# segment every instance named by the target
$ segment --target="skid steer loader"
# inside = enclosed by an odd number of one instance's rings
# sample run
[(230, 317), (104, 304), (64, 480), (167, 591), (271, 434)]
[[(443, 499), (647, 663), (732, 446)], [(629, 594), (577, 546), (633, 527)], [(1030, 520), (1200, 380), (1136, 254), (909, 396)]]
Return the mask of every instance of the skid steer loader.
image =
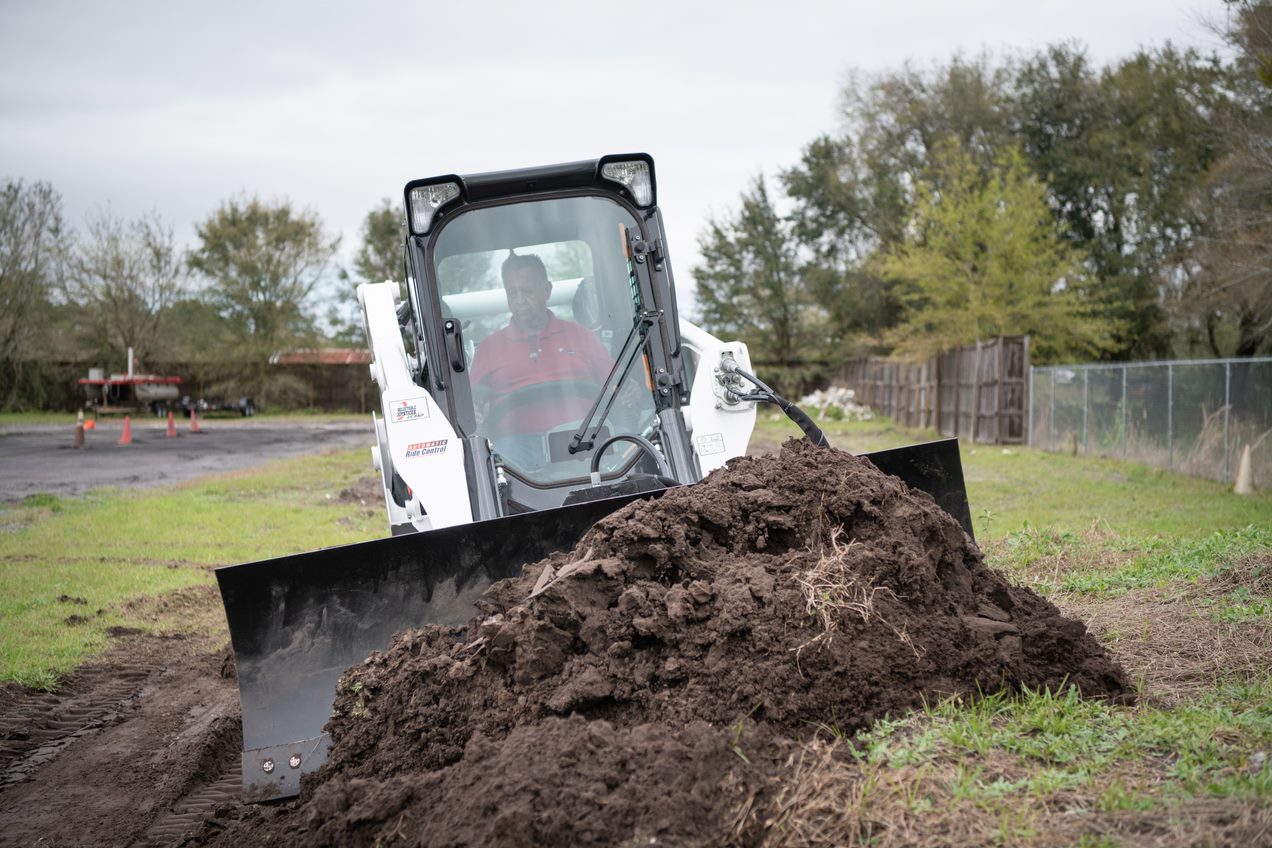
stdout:
[[(634, 499), (695, 482), (746, 451), (759, 402), (777, 403), (814, 442), (826, 443), (816, 424), (751, 373), (746, 345), (717, 339), (679, 317), (651, 157), (638, 153), (545, 167), (418, 180), (406, 184), (405, 297), (396, 283), (363, 284), (358, 291), (380, 404), (372, 460), (381, 473), (391, 535), (383, 539), (216, 570), (231, 634), (242, 704), (244, 798), (259, 801), (296, 795), (300, 777), (323, 763), (329, 742), (323, 731), (339, 676), (403, 629), (428, 623), (464, 625), (475, 612), (473, 601), (495, 580), (519, 574), (523, 566), (572, 546), (594, 522)], [(927, 492), (972, 532), (956, 439), (952, 439), (867, 455), (882, 469)]]

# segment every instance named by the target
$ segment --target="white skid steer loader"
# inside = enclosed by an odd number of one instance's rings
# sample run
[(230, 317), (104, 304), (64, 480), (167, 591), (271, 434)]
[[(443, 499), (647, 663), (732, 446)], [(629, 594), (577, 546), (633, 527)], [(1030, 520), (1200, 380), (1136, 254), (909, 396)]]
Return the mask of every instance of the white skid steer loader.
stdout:
[[(721, 341), (679, 318), (651, 157), (636, 153), (546, 167), (411, 181), (406, 186), (405, 299), (397, 283), (363, 284), (358, 291), (380, 402), (372, 460), (381, 473), (391, 532), (387, 539), (217, 569), (234, 650), (242, 705), (244, 795), (250, 802), (296, 795), (300, 776), (322, 765), (328, 746), (323, 729), (341, 672), (388, 643), (396, 631), (429, 623), (463, 625), (476, 613), (472, 604), (488, 586), (555, 551), (571, 548), (594, 522), (636, 498), (653, 497), (668, 487), (692, 484), (746, 451), (759, 402), (777, 403), (815, 443), (827, 443), (814, 422), (752, 375), (745, 344)], [(972, 532), (956, 439), (866, 455), (883, 470), (930, 494)]]

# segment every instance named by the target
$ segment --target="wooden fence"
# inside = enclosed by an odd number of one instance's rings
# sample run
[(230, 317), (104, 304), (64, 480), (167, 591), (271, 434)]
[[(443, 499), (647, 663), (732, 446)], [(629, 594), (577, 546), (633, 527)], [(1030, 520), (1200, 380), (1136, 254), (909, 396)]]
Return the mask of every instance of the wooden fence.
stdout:
[(877, 357), (853, 359), (844, 363), (837, 371), (831, 384), (854, 389), (857, 401), (907, 427), (931, 429), (972, 442), (996, 444), (1024, 444), (1026, 436), (1025, 424), (1028, 406), (1029, 336), (1010, 336), (953, 350), (915, 365)]

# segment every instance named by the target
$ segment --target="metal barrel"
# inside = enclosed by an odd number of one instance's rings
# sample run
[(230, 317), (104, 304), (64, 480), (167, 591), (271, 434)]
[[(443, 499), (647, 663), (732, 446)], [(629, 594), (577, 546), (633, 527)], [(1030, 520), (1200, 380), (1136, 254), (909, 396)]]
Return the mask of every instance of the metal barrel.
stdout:
[[(523, 566), (573, 546), (596, 521), (648, 493), (614, 498), (221, 568), (215, 570), (231, 635), (240, 693), (243, 734), (243, 799), (253, 803), (298, 795), (300, 776), (318, 768), (326, 759), (328, 740), (322, 729), (331, 712), (338, 677), (374, 651), (386, 649), (395, 632), (427, 624), (464, 625), (476, 612), (473, 604), (493, 581), (519, 575)], [(970, 532), (971, 525), (956, 439), (863, 455), (883, 470), (930, 494)]]

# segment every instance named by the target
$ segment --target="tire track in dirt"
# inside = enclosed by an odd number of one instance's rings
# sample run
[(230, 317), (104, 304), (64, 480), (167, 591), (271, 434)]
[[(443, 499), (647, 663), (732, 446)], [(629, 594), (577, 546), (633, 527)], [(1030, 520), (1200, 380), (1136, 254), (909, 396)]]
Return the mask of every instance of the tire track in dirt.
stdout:
[(173, 845), (221, 805), (238, 802), (241, 735), (237, 691), (226, 650), (210, 651), (188, 639), (131, 633), (101, 661), (72, 675), (58, 693), (42, 693), (7, 685), (0, 693), (0, 845)]
[(60, 694), (21, 690), (0, 718), (0, 791), (28, 779), (35, 770), (54, 759), (68, 746), (85, 736), (123, 720), (136, 703), (147, 694), (147, 686), (158, 670), (154, 665), (128, 668), (92, 668), (76, 673)]
[(174, 845), (185, 835), (191, 832), (218, 807), (224, 804), (240, 803), (242, 787), (241, 766), (237, 763), (216, 780), (201, 786), (178, 800), (166, 814), (158, 818), (142, 837), (132, 844), (136, 848), (157, 848)]

